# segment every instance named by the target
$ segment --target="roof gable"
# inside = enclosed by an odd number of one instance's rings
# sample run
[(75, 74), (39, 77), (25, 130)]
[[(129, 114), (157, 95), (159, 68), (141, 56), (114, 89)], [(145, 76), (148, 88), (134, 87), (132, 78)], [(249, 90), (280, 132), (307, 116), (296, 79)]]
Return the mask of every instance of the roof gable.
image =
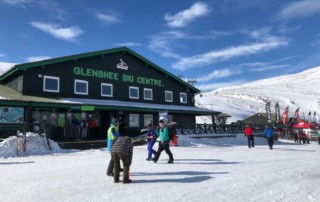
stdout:
[(16, 65), (11, 69), (0, 76), (0, 81), (2, 81), (8, 77), (11, 76), (20, 71), (23, 71), (34, 67), (43, 66), (51, 64), (63, 62), (85, 58), (94, 56), (105, 55), (112, 53), (119, 52), (124, 51), (122, 52), (127, 52), (145, 62), (147, 66), (148, 65), (149, 65), (180, 83), (184, 85), (197, 93), (200, 93), (200, 90), (186, 82), (155, 64), (137, 53), (126, 47), (118, 47), (120, 48), (116, 48), (104, 50), (85, 53), (67, 56), (49, 59), (35, 62), (20, 64)]

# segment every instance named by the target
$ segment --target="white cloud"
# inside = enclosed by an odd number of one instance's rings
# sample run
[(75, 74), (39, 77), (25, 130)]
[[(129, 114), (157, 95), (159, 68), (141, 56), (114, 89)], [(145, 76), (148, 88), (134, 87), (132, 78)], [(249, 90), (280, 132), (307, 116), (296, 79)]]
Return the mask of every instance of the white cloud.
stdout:
[(0, 57), (5, 57), (6, 55), (7, 54), (0, 53)]
[(259, 72), (267, 71), (277, 69), (286, 68), (290, 66), (288, 65), (266, 65), (264, 66), (263, 66), (255, 68), (250, 69), (250, 71)]
[(233, 34), (232, 32), (214, 31), (208, 33), (210, 34), (206, 35), (189, 35), (183, 32), (175, 31), (166, 31), (168, 32), (164, 32), (152, 37), (150, 42), (148, 46), (150, 49), (160, 54), (164, 57), (168, 57), (178, 59), (182, 57), (176, 53), (174, 53), (173, 44), (177, 44), (176, 41), (179, 40), (205, 40), (214, 39), (218, 37), (225, 36), (229, 36)]
[(227, 77), (241, 73), (241, 71), (237, 69), (223, 69), (219, 70), (215, 70), (209, 74), (199, 77), (197, 79), (198, 82), (204, 82), (209, 81), (213, 79), (225, 78)]
[(3, 2), (9, 4), (13, 6), (17, 6), (25, 9), (30, 8), (36, 8), (45, 11), (46, 13), (50, 13), (50, 14), (52, 17), (61, 21), (65, 21), (65, 18), (69, 15), (61, 6), (57, 1), (53, 0), (3, 0)]
[(27, 62), (32, 62), (40, 61), (44, 60), (49, 59), (52, 57), (44, 56), (32, 56), (28, 57), (24, 60)]
[(291, 27), (287, 26), (286, 23), (283, 23), (279, 25), (278, 28), (279, 32), (283, 34), (288, 34), (286, 33), (294, 32), (301, 29), (302, 27), (303, 26), (299, 25)]
[(313, 15), (317, 13), (320, 13), (320, 1), (318, 0), (305, 0), (301, 1), (298, 1), (291, 3), (285, 5), (284, 7), (276, 16), (277, 19), (285, 20), (289, 20), (295, 18), (305, 17)]
[(132, 42), (128, 42), (126, 43), (119, 43), (114, 45), (117, 46), (127, 46), (125, 47), (134, 46), (140, 46), (143, 44), (139, 43)]
[(115, 23), (119, 23), (122, 21), (114, 14), (110, 15), (106, 14), (100, 14), (102, 13), (98, 14), (97, 15), (97, 19), (101, 22), (106, 25), (114, 24)]
[(201, 16), (204, 16), (209, 14), (210, 13), (210, 9), (208, 5), (206, 3), (200, 2), (195, 2), (190, 8), (183, 11), (178, 12), (177, 14), (172, 15), (169, 13), (165, 14), (165, 21), (166, 21), (168, 26), (177, 28), (184, 27), (192, 21)]
[(29, 4), (33, 2), (33, 0), (3, 0), (3, 2), (11, 5), (15, 5), (24, 7), (25, 4)]
[(181, 32), (176, 32), (170, 31), (172, 32), (166, 32), (162, 33), (159, 35), (155, 36), (152, 38), (148, 47), (149, 48), (156, 52), (160, 54), (164, 57), (179, 59), (180, 57), (182, 57), (175, 53), (174, 52), (173, 48), (171, 47), (173, 42), (174, 41), (185, 37), (185, 34)]
[(311, 44), (312, 47), (320, 47), (320, 39), (316, 39), (318, 40), (314, 40)]
[(181, 58), (177, 63), (173, 64), (173, 68), (183, 70), (209, 65), (213, 63), (230, 59), (236, 57), (245, 56), (262, 52), (277, 48), (281, 46), (287, 45), (289, 43), (285, 39), (277, 37), (273, 37), (261, 42), (254, 43), (247, 45), (242, 45), (234, 47), (231, 47), (220, 50), (211, 51), (206, 53), (193, 56), (189, 57)]
[(38, 22), (31, 22), (30, 24), (34, 27), (38, 29), (55, 37), (55, 38), (62, 39), (68, 41), (76, 41), (74, 40), (85, 32), (80, 28), (76, 26), (64, 28), (62, 28), (55, 24), (46, 23)]
[(202, 85), (196, 85), (196, 87), (202, 91), (206, 91), (210, 90), (208, 91), (214, 90), (220, 88), (231, 86), (236, 86), (241, 85), (245, 83), (247, 83), (247, 81), (245, 80), (234, 80), (236, 81), (228, 82), (213, 83), (209, 83)]

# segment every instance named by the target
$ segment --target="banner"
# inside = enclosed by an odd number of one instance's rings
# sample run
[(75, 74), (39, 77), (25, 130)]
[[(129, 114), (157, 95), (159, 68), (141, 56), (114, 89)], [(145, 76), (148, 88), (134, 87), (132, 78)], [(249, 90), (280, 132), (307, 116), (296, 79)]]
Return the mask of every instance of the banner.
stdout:
[(276, 117), (275, 115), (276, 121), (276, 123), (280, 122), (280, 110), (278, 100), (275, 105), (275, 113)]
[(272, 122), (271, 117), (271, 116), (270, 101), (267, 101), (266, 106), (266, 112), (267, 118), (267, 122), (270, 123)]
[(308, 116), (308, 123), (311, 123), (311, 111), (309, 111)]
[(285, 110), (282, 115), (282, 123), (285, 124), (287, 123), (288, 115), (288, 111), (289, 107), (288, 105), (285, 109)]
[(314, 111), (313, 118), (313, 122), (316, 122), (316, 111)]
[(300, 118), (299, 120), (299, 108), (297, 108), (295, 112), (295, 117), (294, 115), (295, 121), (295, 122), (299, 122)]

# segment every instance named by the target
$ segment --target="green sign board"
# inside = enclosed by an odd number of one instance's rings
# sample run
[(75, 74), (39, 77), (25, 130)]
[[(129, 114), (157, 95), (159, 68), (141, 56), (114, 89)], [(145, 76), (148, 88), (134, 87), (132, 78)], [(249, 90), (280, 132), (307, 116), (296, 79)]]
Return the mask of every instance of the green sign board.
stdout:
[(82, 76), (98, 78), (110, 80), (120, 81), (125, 82), (132, 83), (136, 83), (146, 85), (163, 87), (164, 85), (162, 81), (162, 80), (151, 78), (140, 76), (136, 77), (132, 75), (125, 74), (121, 74), (113, 72), (105, 71), (101, 70), (97, 70), (89, 68), (74, 67), (73, 71), (75, 75)]
[(81, 111), (94, 111), (94, 106), (81, 106)]

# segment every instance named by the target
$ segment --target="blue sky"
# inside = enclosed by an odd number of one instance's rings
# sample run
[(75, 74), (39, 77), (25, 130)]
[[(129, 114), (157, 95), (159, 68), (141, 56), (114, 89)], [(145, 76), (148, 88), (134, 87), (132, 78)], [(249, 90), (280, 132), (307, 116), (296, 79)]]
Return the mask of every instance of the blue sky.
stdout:
[(131, 0), (67, 0), (0, 0), (0, 17), (1, 21), (0, 44), (0, 62), (23, 63), (38, 60), (58, 57), (125, 46), (130, 48), (171, 73), (186, 78), (196, 78), (197, 82), (196, 87), (202, 90), (211, 90), (232, 85), (237, 85), (255, 80), (299, 72), (320, 65), (320, 0), (210, 0), (206, 1), (176, 0), (164, 0), (160, 1), (144, 0), (135, 1)]

